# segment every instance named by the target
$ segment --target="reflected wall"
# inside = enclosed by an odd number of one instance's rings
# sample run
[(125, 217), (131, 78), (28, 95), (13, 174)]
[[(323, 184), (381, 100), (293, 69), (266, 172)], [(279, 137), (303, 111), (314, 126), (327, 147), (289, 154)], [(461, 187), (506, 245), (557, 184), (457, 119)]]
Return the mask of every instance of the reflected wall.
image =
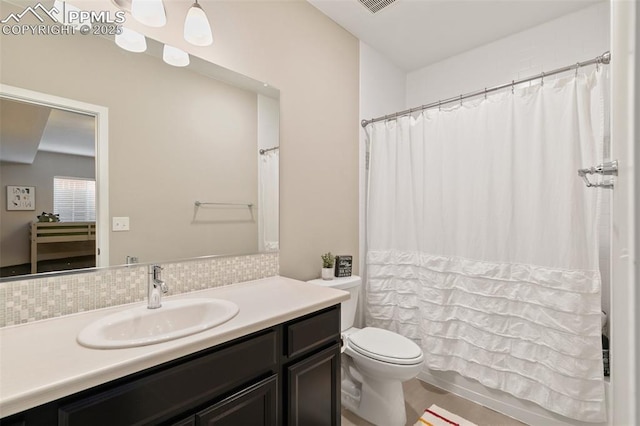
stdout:
[[(117, 47), (111, 40), (95, 37), (1, 37), (1, 83), (109, 107), (109, 217), (130, 217), (130, 232), (109, 232), (110, 264), (123, 264), (126, 256), (137, 256), (140, 262), (162, 261), (214, 254), (254, 253), (258, 251), (258, 98), (255, 92), (235, 87), (188, 70), (169, 66), (152, 56), (127, 52)], [(218, 203), (244, 204), (246, 206), (196, 207), (195, 201)]]

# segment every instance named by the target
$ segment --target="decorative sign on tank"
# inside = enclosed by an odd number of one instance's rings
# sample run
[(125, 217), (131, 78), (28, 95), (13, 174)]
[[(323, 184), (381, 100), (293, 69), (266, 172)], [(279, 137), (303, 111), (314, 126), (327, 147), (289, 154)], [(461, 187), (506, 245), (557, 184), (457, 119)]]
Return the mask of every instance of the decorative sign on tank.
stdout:
[(352, 255), (338, 255), (335, 259), (335, 277), (348, 277), (352, 275)]

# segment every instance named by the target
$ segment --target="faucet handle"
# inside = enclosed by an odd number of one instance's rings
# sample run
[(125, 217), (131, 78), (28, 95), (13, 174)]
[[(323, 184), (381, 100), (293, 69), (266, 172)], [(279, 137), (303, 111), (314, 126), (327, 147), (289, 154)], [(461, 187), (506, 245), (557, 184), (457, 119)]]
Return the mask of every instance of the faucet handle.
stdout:
[(153, 279), (155, 281), (160, 281), (161, 279), (161, 271), (165, 268), (163, 268), (159, 265), (152, 265), (152, 269)]
[(159, 265), (153, 265), (152, 268), (152, 275), (154, 286), (158, 285), (160, 289), (164, 294), (168, 293), (168, 287), (166, 283), (161, 279), (161, 271), (165, 268), (163, 268)]

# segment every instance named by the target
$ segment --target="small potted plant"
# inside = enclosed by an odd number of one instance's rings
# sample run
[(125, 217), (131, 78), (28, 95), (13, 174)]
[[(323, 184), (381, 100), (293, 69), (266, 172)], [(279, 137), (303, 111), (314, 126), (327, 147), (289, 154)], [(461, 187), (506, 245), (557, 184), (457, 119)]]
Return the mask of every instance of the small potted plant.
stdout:
[(335, 256), (328, 252), (321, 256), (323, 263), (322, 272), (321, 276), (323, 280), (332, 280), (334, 275), (334, 268)]

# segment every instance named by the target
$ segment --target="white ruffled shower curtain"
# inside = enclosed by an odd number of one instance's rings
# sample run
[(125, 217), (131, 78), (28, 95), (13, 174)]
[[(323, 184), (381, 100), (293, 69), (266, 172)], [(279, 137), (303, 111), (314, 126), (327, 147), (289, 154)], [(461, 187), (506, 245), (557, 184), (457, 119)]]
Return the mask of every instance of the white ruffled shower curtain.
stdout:
[(259, 245), (259, 251), (278, 251), (279, 247), (279, 156), (278, 149), (260, 154), (259, 159), (259, 228), (260, 232)]
[(579, 75), (463, 103), (449, 109), (429, 110), (417, 117), (405, 117), (368, 126), (370, 161), (367, 218), (367, 261), (366, 324), (393, 330), (418, 342), (424, 350), (427, 368), (456, 371), (485, 385), (534, 402), (555, 413), (588, 422), (598, 422), (606, 419), (601, 344), (601, 307), (597, 241), (600, 189), (586, 188), (576, 169), (602, 162), (603, 120), (602, 71)]

